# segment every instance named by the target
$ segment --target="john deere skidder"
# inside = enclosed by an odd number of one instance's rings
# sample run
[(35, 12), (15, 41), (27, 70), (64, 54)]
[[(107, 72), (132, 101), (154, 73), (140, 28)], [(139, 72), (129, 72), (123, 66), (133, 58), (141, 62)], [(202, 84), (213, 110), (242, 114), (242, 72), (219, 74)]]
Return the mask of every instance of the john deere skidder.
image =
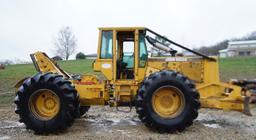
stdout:
[[(148, 127), (156, 130), (160, 132), (169, 132), (182, 131), (191, 125), (198, 115), (199, 107), (241, 111), (250, 116), (249, 104), (254, 101), (254, 97), (256, 86), (256, 81), (242, 81), (234, 80), (228, 83), (220, 82), (219, 76), (218, 59), (214, 57), (210, 57), (185, 47), (147, 28), (141, 27), (115, 27), (113, 28), (99, 28), (98, 54), (96, 59), (92, 64), (93, 70), (105, 76), (99, 79), (96, 75), (71, 75), (60, 68), (57, 63), (50, 59), (45, 53), (37, 52), (31, 55), (33, 62), (38, 73), (28, 78), (22, 80), (16, 84), (17, 91), (15, 100), (16, 108), (15, 112), (20, 115), (20, 122), (25, 123), (26, 127), (33, 130), (38, 133), (54, 133), (65, 129), (72, 125), (74, 119), (86, 113), (90, 106), (97, 105), (108, 105), (116, 108), (120, 111), (124, 110), (123, 106), (132, 108), (134, 106), (141, 121)], [(168, 43), (194, 54), (193, 56), (189, 57), (179, 54), (175, 50), (159, 40), (163, 40)], [(158, 57), (151, 56), (153, 49), (164, 54)], [(125, 111), (129, 111), (126, 107)]]

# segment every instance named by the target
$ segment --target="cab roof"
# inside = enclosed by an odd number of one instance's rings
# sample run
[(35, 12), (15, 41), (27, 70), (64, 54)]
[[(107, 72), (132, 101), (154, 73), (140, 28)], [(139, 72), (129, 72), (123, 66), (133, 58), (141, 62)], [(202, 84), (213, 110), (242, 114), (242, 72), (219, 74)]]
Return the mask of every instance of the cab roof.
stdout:
[(97, 29), (102, 30), (135, 30), (136, 29), (140, 30), (144, 30), (147, 28), (145, 27), (100, 27)]

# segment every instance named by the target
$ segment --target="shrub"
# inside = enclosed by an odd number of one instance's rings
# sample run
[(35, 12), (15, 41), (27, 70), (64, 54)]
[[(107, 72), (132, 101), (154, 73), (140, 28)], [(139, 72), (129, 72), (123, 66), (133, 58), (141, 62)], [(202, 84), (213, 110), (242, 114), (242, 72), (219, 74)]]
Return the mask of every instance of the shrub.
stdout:
[(80, 52), (76, 54), (76, 59), (85, 59), (86, 57), (84, 53)]

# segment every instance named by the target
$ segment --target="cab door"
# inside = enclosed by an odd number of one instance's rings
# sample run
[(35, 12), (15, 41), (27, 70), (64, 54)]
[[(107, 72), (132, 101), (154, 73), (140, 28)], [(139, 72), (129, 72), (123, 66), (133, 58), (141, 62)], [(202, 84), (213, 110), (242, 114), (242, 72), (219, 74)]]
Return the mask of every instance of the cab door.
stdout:
[(148, 56), (147, 48), (145, 40), (145, 31), (143, 30), (136, 30), (135, 37), (136, 38), (135, 41), (136, 45), (135, 46), (135, 78), (136, 82), (140, 83), (141, 82), (144, 80), (146, 71)]
[(99, 37), (98, 55), (96, 60), (94, 64), (94, 71), (101, 72), (102, 72), (105, 77), (109, 80), (113, 80), (113, 71), (114, 67), (113, 62), (113, 31), (111, 30), (100, 30)]
[(113, 79), (118, 80), (132, 80), (134, 79), (134, 75), (135, 67), (134, 69), (135, 51), (135, 33), (132, 29), (130, 32), (130, 30), (128, 31), (117, 31), (116, 34), (116, 42), (115, 40), (116, 46), (115, 44), (116, 54), (114, 55), (116, 58), (116, 77)]

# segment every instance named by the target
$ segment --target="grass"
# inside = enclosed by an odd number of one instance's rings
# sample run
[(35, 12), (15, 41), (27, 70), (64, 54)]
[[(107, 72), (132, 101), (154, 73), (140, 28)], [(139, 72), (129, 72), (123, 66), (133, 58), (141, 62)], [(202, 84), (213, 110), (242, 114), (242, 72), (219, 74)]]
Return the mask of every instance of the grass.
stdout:
[[(16, 82), (25, 77), (30, 76), (31, 76), (36, 73), (35, 69), (33, 65), (34, 64), (16, 64), (18, 65), (13, 65), (7, 66), (5, 70), (0, 70), (0, 104), (5, 104), (9, 103), (13, 100), (14, 96), (14, 90), (13, 86), (17, 83)], [(242, 79), (246, 78), (249, 79), (256, 78), (256, 57), (239, 57), (237, 58), (224, 58), (220, 59), (220, 64), (219, 62), (220, 68), (221, 78), (223, 81), (227, 81), (232, 78)], [(93, 60), (72, 60), (68, 61), (60, 61), (59, 64), (61, 68), (68, 72), (73, 73), (81, 74), (86, 73), (91, 73), (92, 71), (92, 64)]]
[(66, 71), (72, 73), (81, 74), (85, 73), (89, 73), (93, 72), (92, 68), (92, 64), (93, 60), (72, 60), (68, 61), (62, 61), (59, 63), (60, 67), (64, 69)]
[(227, 81), (230, 79), (255, 79), (256, 77), (256, 57), (236, 57), (234, 58), (221, 58), (220, 61), (219, 66), (220, 64), (220, 72), (221, 78), (223, 81)]
[[(0, 70), (0, 95), (5, 94), (3, 93), (13, 92), (14, 90), (13, 86), (20, 80), (25, 77), (28, 77), (33, 75), (37, 72), (36, 71), (33, 64), (16, 64), (18, 65), (13, 65), (7, 66), (4, 70)], [(71, 73), (75, 73), (80, 74), (93, 72), (92, 71), (91, 67), (93, 60), (71, 60), (69, 61), (63, 61), (59, 62), (60, 67), (61, 67), (65, 70)], [(1, 100), (0, 98), (0, 102), (1, 104)]]
[(13, 87), (18, 80), (24, 78), (24, 77), (33, 75), (36, 72), (34, 66), (31, 64), (19, 64), (17, 65), (13, 65), (7, 66), (4, 70), (0, 70), (0, 93), (12, 91)]

